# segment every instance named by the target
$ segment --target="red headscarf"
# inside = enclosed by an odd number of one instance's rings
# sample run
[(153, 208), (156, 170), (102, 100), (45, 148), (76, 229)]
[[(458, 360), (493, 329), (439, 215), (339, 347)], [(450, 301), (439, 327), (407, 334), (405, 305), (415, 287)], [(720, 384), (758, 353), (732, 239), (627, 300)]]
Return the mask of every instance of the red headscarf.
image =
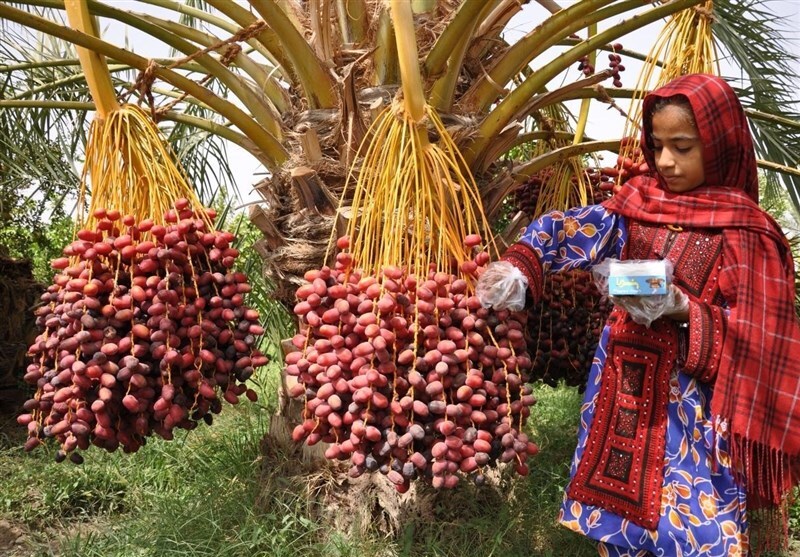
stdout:
[(735, 93), (722, 79), (707, 75), (689, 75), (677, 79), (648, 95), (644, 100), (642, 149), (650, 168), (657, 168), (649, 139), (653, 104), (660, 98), (682, 95), (690, 103), (702, 142), (706, 184), (690, 192), (678, 194), (667, 191), (661, 178), (638, 177), (625, 184), (618, 194), (603, 204), (610, 210), (639, 221), (702, 228), (720, 228), (723, 236), (723, 266), (720, 277), (720, 286), (730, 310), (711, 406), (715, 419), (729, 426), (733, 464), (747, 488), (749, 505), (782, 505), (788, 490), (798, 481), (790, 474), (800, 466), (800, 330), (794, 309), (794, 266), (788, 244), (776, 222), (757, 206), (758, 181), (752, 140), (745, 115)]

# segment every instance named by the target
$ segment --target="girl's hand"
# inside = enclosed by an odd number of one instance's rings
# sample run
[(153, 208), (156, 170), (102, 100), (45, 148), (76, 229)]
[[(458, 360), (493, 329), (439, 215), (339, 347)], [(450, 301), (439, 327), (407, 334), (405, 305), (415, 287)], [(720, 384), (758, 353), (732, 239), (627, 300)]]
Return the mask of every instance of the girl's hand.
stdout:
[(668, 305), (665, 309), (664, 315), (676, 321), (683, 322), (687, 322), (689, 319), (689, 298), (681, 289), (673, 284), (670, 284), (667, 296), (670, 297), (670, 301)]
[(513, 311), (519, 311), (524, 309), (528, 284), (528, 280), (519, 269), (509, 262), (505, 261), (497, 261), (489, 264), (480, 276), (476, 286), (476, 294), (484, 307), (498, 309), (509, 309)]
[(665, 295), (645, 296), (610, 296), (612, 302), (626, 310), (635, 322), (649, 327), (652, 322), (661, 317), (665, 316), (677, 321), (688, 321), (689, 298), (682, 290), (671, 283)]

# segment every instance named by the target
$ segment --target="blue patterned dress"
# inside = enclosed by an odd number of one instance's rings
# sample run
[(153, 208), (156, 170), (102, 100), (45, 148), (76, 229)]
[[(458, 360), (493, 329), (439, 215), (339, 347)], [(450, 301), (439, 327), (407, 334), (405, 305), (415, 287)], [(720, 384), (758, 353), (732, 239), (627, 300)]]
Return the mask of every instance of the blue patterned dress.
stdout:
[[(641, 259), (663, 256), (675, 263), (675, 282), (688, 290), (692, 299), (686, 355), (668, 372), (668, 396), (666, 402), (662, 484), (659, 509), (657, 489), (655, 496), (657, 523), (654, 528), (646, 528), (600, 505), (593, 505), (570, 498), (568, 488), (558, 518), (559, 523), (598, 542), (599, 554), (615, 556), (683, 556), (730, 557), (747, 555), (748, 542), (745, 491), (734, 482), (731, 472), (725, 423), (711, 422), (710, 409), (714, 369), (696, 371), (699, 357), (708, 368), (714, 368), (713, 341), (720, 332), (709, 326), (709, 311), (701, 311), (705, 306), (724, 312), (724, 300), (714, 296), (714, 271), (720, 251), (715, 249), (718, 239), (704, 231), (665, 230), (629, 222), (598, 205), (547, 214), (530, 225), (519, 242), (535, 253), (544, 273), (579, 268), (587, 269), (607, 257)], [(590, 371), (579, 423), (578, 443), (571, 467), (571, 478), (574, 479), (587, 447), (589, 432), (597, 411), (611, 328), (608, 323), (604, 328)], [(681, 258), (690, 251), (689, 266)], [(698, 295), (696, 301), (691, 294), (693, 288)], [(702, 354), (702, 347), (713, 347)]]

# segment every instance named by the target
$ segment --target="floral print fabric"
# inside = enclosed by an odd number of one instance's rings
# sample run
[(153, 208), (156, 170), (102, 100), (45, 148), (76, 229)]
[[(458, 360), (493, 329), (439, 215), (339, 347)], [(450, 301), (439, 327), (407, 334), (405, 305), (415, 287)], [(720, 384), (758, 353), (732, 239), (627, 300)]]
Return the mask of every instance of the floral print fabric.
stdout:
[[(734, 482), (727, 450), (728, 440), (724, 424), (714, 424), (710, 417), (711, 387), (676, 369), (671, 375), (668, 406), (664, 479), (661, 496), (661, 517), (655, 530), (648, 530), (604, 509), (572, 500), (565, 496), (557, 521), (568, 528), (598, 541), (599, 555), (643, 557), (651, 554), (660, 557), (680, 556), (729, 557), (746, 556), (748, 547), (745, 491)], [(540, 218), (527, 229), (521, 240), (531, 246), (539, 258), (546, 273), (580, 267), (586, 269), (607, 257), (620, 257), (627, 237), (624, 220), (598, 205), (562, 212), (554, 212)], [(605, 361), (609, 329), (605, 327), (590, 372), (579, 422), (578, 444), (571, 467), (573, 477), (584, 451)]]
[[(747, 555), (746, 500), (745, 491), (734, 483), (727, 451), (727, 432), (720, 427), (715, 430), (709, 415), (710, 387), (676, 370), (671, 379), (668, 409), (664, 484), (662, 488), (661, 518), (656, 530), (646, 530), (608, 511), (565, 498), (557, 520), (567, 528), (605, 543), (598, 547), (599, 555), (647, 555), (646, 551), (660, 557), (681, 556), (734, 557)], [(571, 468), (573, 475), (583, 452), (594, 409), (594, 401), (599, 389), (601, 372), (605, 358), (604, 347), (607, 343), (607, 331), (604, 331), (590, 374), (579, 423), (579, 441)]]

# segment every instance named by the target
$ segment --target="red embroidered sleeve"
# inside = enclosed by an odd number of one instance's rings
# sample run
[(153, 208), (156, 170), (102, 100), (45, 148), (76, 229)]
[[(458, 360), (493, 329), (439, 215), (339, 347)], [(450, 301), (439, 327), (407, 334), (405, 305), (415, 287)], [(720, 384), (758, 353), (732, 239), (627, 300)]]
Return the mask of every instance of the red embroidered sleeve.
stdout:
[(522, 272), (528, 280), (529, 289), (533, 297), (534, 302), (538, 302), (541, 296), (542, 289), (543, 275), (542, 265), (532, 247), (523, 242), (519, 242), (510, 246), (503, 255), (501, 259), (510, 262)]
[(708, 382), (714, 381), (719, 365), (722, 343), (726, 327), (726, 317), (725, 310), (720, 306), (690, 301), (689, 312), (688, 342), (683, 371), (701, 381)]

